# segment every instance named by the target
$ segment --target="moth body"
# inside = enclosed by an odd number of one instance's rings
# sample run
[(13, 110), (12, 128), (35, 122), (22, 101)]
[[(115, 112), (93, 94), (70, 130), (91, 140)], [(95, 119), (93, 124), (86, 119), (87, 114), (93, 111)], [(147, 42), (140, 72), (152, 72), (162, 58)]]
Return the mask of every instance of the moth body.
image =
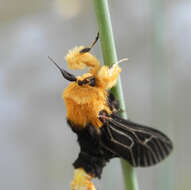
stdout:
[(72, 183), (72, 190), (96, 190), (91, 180), (92, 177), (101, 177), (102, 170), (109, 160), (115, 157), (120, 157), (126, 160), (134, 167), (144, 167), (154, 165), (166, 158), (173, 149), (173, 145), (170, 139), (162, 132), (156, 129), (149, 127), (121, 118), (119, 112), (119, 105), (117, 100), (110, 90), (116, 83), (121, 70), (118, 63), (127, 59), (121, 60), (111, 67), (105, 66), (101, 66), (99, 60), (90, 53), (90, 50), (98, 39), (98, 35), (90, 47), (79, 46), (69, 51), (66, 56), (66, 60), (70, 69), (84, 69), (88, 67), (89, 71), (81, 76), (76, 77), (60, 67), (50, 58), (61, 72), (62, 76), (70, 82), (70, 83), (65, 89), (62, 96), (66, 105), (68, 123), (72, 130), (77, 134), (80, 151), (78, 158), (73, 164), (75, 168), (75, 172), (74, 179)]

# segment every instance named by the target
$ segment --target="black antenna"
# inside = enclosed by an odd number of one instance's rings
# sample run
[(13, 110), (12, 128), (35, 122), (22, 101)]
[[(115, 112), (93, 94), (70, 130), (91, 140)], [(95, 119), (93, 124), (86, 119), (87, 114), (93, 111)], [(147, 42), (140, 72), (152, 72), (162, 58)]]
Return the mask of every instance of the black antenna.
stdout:
[(48, 56), (49, 60), (55, 64), (58, 69), (59, 69), (61, 73), (64, 78), (70, 81), (77, 81), (77, 78), (73, 75), (69, 73), (58, 65), (52, 58)]
[(86, 53), (90, 51), (94, 46), (98, 40), (99, 38), (99, 32), (98, 32), (95, 39), (90, 46), (91, 47), (87, 47), (81, 50), (80, 53)]
[(95, 45), (99, 38), (99, 32), (98, 32), (95, 39), (90, 46), (91, 50), (92, 49), (94, 45)]

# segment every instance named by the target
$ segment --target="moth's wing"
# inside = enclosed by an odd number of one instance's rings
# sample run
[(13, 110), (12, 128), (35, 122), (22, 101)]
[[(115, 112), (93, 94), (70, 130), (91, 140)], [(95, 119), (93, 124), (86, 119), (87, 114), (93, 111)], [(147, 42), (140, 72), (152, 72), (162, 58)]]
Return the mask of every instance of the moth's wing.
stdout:
[(166, 135), (159, 131), (155, 129), (135, 123), (128, 120), (123, 119), (116, 115), (112, 115), (105, 118), (105, 123), (102, 129), (102, 138), (103, 146), (120, 157), (128, 161), (132, 166), (137, 167), (144, 167), (153, 165), (159, 162), (169, 155), (173, 148), (172, 142)]

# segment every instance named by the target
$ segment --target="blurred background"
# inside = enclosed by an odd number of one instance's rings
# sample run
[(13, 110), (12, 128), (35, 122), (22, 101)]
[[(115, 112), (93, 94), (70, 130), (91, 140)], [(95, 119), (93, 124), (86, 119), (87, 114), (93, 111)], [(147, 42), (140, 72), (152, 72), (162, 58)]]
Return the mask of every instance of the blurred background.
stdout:
[[(98, 30), (92, 1), (84, 0), (14, 0), (0, 0), (0, 153), (0, 190), (67, 190), (73, 175), (72, 163), (77, 157), (79, 150), (75, 136), (65, 122), (66, 112), (64, 102), (61, 98), (62, 91), (68, 84), (47, 57), (50, 56), (56, 60), (58, 64), (67, 67), (64, 58), (68, 50), (77, 45), (89, 45), (95, 37)], [(129, 57), (129, 62), (121, 64), (123, 68), (122, 78), (128, 116), (132, 120), (147, 125), (153, 126), (165, 132), (174, 142), (174, 151), (169, 158), (157, 166), (143, 169), (136, 169), (140, 190), (188, 190), (191, 186), (191, 151), (190, 147), (191, 95), (191, 2), (186, 0), (179, 1), (151, 0), (117, 1), (109, 0), (118, 58)], [(95, 180), (99, 190), (114, 189), (123, 189), (122, 177), (119, 159), (114, 159), (105, 168), (101, 180)], [(93, 53), (102, 61), (100, 43), (94, 47)], [(77, 71), (73, 74), (80, 74), (84, 72)]]

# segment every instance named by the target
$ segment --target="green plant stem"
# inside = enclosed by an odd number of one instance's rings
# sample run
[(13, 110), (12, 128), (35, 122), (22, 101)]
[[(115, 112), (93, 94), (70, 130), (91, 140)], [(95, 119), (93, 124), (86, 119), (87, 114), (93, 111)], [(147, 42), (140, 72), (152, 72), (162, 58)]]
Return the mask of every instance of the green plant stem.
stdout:
[[(117, 57), (114, 39), (113, 36), (112, 28), (109, 10), (108, 4), (108, 0), (94, 0), (94, 5), (98, 24), (101, 42), (104, 64), (110, 66), (117, 62)], [(121, 161), (123, 173), (124, 178), (125, 190), (138, 190), (138, 186), (135, 174), (134, 173), (133, 169), (126, 161), (122, 160)], [(119, 102), (121, 110), (126, 110), (124, 100), (122, 87), (120, 78), (119, 76), (118, 82), (114, 88), (112, 88), (112, 91), (115, 96)], [(121, 115), (123, 118), (127, 118), (126, 112), (122, 112)]]

